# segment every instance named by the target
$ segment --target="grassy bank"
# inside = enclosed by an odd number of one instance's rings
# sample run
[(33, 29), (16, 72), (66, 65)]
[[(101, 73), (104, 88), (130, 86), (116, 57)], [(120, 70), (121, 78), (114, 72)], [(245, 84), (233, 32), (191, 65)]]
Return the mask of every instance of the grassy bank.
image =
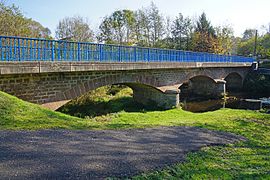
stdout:
[(256, 178), (261, 179), (270, 179), (270, 115), (265, 114), (253, 111), (226, 109), (203, 113), (192, 113), (179, 109), (175, 109), (164, 111), (121, 112), (108, 114), (90, 119), (82, 119), (44, 109), (37, 105), (25, 102), (0, 91), (0, 129), (5, 129), (20, 130), (24, 129), (28, 130), (45, 129), (57, 129), (61, 128), (68, 129), (109, 129), (132, 128), (141, 128), (159, 126), (193, 126), (235, 133), (245, 137), (249, 140), (237, 144), (229, 145), (222, 147), (207, 147), (198, 152), (189, 154), (185, 163), (182, 163), (166, 169), (134, 177), (136, 179), (231, 179), (252, 179)]

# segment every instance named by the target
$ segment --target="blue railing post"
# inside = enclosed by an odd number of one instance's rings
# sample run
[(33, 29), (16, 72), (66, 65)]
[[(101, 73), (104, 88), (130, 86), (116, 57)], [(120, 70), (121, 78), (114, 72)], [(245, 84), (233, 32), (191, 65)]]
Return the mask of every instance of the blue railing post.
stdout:
[(3, 51), (2, 48), (2, 37), (0, 35), (0, 53), (1, 59), (0, 57), (1, 61), (5, 59), (4, 58), (2, 52)]
[(121, 46), (119, 46), (118, 49), (118, 61), (121, 62)]
[(20, 40), (19, 37), (17, 41), (18, 45), (18, 58), (19, 62), (21, 59), (21, 55), (20, 51), (21, 53), (20, 46)]
[(54, 61), (55, 52), (54, 51), (54, 45), (55, 47), (54, 43), (56, 42), (52, 41), (51, 44), (51, 60)]
[(149, 63), (150, 61), (150, 50), (151, 49), (147, 48), (147, 53), (148, 59), (147, 57)]
[(63, 42), (63, 55), (64, 61), (67, 61), (67, 49), (66, 42)]
[(134, 47), (134, 60), (136, 63), (137, 59), (137, 50), (136, 49), (138, 48)]
[(29, 54), (30, 57), (29, 58), (31, 61), (34, 60), (33, 55), (33, 42), (32, 44), (33, 40), (30, 40), (30, 56)]
[(8, 45), (9, 43), (8, 50), (8, 61), (10, 61), (11, 55), (10, 57), (11, 51), (10, 39), (8, 39)]
[(102, 50), (102, 45), (99, 45), (99, 53), (100, 57), (99, 55), (100, 59), (99, 59), (101, 63), (103, 59)]
[[(41, 60), (40, 55), (40, 41), (37, 41), (38, 55), (37, 59), (38, 57), (38, 60)], [(23, 50), (23, 49), (22, 48), (22, 50)]]
[(77, 52), (78, 50), (77, 55), (78, 56), (77, 59), (79, 62), (80, 60), (80, 43), (78, 41), (77, 46), (78, 44), (77, 48)]

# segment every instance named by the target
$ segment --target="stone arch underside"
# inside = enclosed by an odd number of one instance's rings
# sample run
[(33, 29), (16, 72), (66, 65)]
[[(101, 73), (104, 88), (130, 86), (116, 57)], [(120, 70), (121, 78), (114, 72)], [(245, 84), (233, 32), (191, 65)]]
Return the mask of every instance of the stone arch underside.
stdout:
[(180, 96), (192, 98), (190, 97), (199, 97), (218, 98), (222, 96), (225, 92), (225, 82), (224, 80), (214, 79), (208, 76), (204, 75), (196, 75), (192, 77), (189, 80), (184, 82), (179, 88), (181, 92)]
[(231, 72), (233, 73), (229, 73), (224, 79), (226, 82), (226, 91), (229, 92), (237, 92), (241, 90), (243, 86), (243, 83), (244, 79), (240, 74), (236, 72)]

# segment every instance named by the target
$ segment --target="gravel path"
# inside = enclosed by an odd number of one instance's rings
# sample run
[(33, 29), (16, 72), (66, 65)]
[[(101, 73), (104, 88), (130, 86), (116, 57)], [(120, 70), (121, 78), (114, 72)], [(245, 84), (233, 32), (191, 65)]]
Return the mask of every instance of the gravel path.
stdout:
[(140, 173), (163, 168), (168, 165), (171, 165), (183, 161), (187, 153), (191, 151), (198, 151), (202, 146), (217, 145), (231, 143), (245, 139), (241, 137), (231, 134), (192, 127), (158, 127), (160, 128), (117, 130), (89, 131), (51, 130), (29, 131), (0, 131), (0, 179), (99, 179), (103, 179), (106, 177), (123, 177), (136, 175)]

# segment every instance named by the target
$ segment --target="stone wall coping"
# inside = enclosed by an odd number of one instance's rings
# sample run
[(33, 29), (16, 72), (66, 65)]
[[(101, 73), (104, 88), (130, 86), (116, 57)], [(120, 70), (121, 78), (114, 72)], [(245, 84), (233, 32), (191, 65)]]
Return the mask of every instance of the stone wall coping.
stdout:
[(143, 62), (110, 62), (52, 62), (28, 61), (23, 62), (0, 62), (0, 75), (7, 74), (31, 74), (40, 73), (63, 72), (71, 72), (94, 71), (114, 71), (137, 70), (162, 69), (178, 69), (199, 68), (215, 68), (238, 67), (251, 67), (253, 63), (228, 63), (196, 62), (147, 62), (149, 63)]

